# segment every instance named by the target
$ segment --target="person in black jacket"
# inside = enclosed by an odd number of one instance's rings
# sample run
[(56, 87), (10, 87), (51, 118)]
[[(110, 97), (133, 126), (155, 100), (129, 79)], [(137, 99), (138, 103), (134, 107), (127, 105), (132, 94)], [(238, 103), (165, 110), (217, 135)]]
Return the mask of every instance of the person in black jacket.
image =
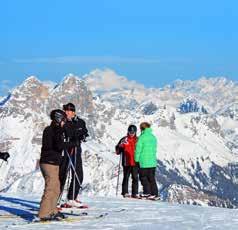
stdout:
[(41, 153), (40, 162), (40, 168), (45, 181), (45, 186), (44, 193), (40, 205), (40, 209), (38, 215), (41, 221), (59, 220), (66, 217), (62, 213), (58, 212), (57, 205), (57, 201), (59, 197), (60, 191), (59, 170), (59, 166), (61, 163), (62, 157), (62, 153), (63, 149), (75, 147), (78, 144), (74, 142), (64, 142), (65, 136), (63, 127), (66, 121), (66, 115), (64, 111), (57, 109), (59, 110), (52, 110), (50, 116), (52, 121), (50, 125), (44, 129), (43, 133)]
[(81, 185), (83, 181), (83, 169), (81, 153), (82, 153), (81, 144), (82, 141), (86, 142), (86, 137), (88, 137), (88, 132), (85, 121), (81, 119), (76, 115), (75, 110), (75, 105), (71, 103), (67, 103), (69, 104), (63, 105), (63, 109), (67, 115), (67, 119), (66, 123), (64, 127), (66, 135), (66, 138), (70, 141), (78, 142), (78, 146), (73, 148), (69, 148), (66, 150), (68, 153), (64, 154), (64, 159), (60, 167), (61, 192), (63, 192), (63, 188), (66, 180), (67, 175), (66, 173), (69, 163), (68, 155), (69, 153), (73, 166), (71, 164), (71, 180), (70, 185), (67, 196), (68, 202), (63, 205), (65, 207), (76, 207), (81, 206), (81, 202), (77, 199)]

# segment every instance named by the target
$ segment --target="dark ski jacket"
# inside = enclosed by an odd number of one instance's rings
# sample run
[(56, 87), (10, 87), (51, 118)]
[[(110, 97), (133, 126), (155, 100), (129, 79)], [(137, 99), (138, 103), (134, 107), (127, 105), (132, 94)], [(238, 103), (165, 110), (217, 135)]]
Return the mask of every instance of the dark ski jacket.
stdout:
[(78, 140), (79, 142), (87, 140), (86, 139), (87, 136), (88, 138), (88, 130), (87, 130), (85, 121), (81, 119), (77, 116), (76, 116), (71, 120), (67, 120), (66, 124), (64, 126), (65, 131), (67, 139), (68, 137), (69, 139), (74, 141)]
[(56, 165), (60, 165), (62, 158), (62, 153), (63, 149), (75, 147), (77, 143), (72, 141), (70, 142), (64, 142), (64, 129), (52, 122), (51, 125), (46, 127), (43, 132), (42, 144), (40, 161), (41, 165), (42, 163)]
[[(81, 119), (77, 116), (76, 116), (71, 120), (67, 120), (66, 125), (65, 123), (64, 128), (67, 140), (72, 141), (77, 143), (77, 154), (80, 155), (82, 151), (81, 148), (81, 143), (82, 141), (86, 142), (86, 137), (88, 137), (88, 130), (87, 130), (85, 121)], [(71, 154), (75, 152), (75, 151), (69, 148), (68, 151)]]
[(116, 146), (116, 153), (118, 154), (122, 154), (122, 166), (136, 166), (136, 164), (134, 158), (135, 150), (137, 139), (137, 137), (136, 136), (132, 137), (128, 135), (129, 136), (124, 137), (120, 140)]

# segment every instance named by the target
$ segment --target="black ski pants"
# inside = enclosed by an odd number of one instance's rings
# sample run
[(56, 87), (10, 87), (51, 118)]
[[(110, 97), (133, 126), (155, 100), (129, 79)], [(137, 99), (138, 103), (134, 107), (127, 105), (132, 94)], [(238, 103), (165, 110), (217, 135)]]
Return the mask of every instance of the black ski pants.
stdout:
[(137, 195), (138, 193), (138, 167), (136, 166), (123, 166), (123, 174), (122, 191), (122, 195), (126, 195), (124, 194), (128, 193), (128, 183), (130, 175), (132, 176), (132, 195)]
[(143, 194), (148, 194), (158, 196), (158, 189), (155, 178), (155, 172), (156, 168), (140, 168), (139, 171), (139, 175), (141, 183), (143, 187)]
[[(68, 200), (75, 200), (77, 197), (79, 193), (80, 188), (83, 181), (83, 169), (81, 153), (82, 152), (81, 147), (77, 147), (77, 149), (74, 149), (74, 150), (71, 155), (70, 153), (71, 160), (73, 164), (80, 183), (79, 184), (73, 168), (70, 164), (67, 154), (67, 152), (65, 155), (62, 160), (60, 167), (60, 189), (62, 193), (64, 188), (64, 187), (67, 177), (68, 172), (69, 174), (69, 170), (71, 170), (71, 180), (67, 196)], [(76, 153), (75, 155), (75, 150), (77, 150)]]

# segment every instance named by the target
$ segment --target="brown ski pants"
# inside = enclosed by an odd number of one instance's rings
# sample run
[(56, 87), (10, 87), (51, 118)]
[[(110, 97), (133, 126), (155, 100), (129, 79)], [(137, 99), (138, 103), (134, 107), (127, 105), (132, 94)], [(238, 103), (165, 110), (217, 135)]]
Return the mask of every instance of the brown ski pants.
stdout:
[(47, 217), (58, 212), (57, 209), (57, 202), (60, 194), (60, 190), (59, 171), (59, 166), (55, 165), (47, 164), (40, 164), (40, 168), (44, 178), (45, 182), (45, 187), (44, 191), (40, 205), (40, 209), (38, 214), (39, 218), (42, 218)]

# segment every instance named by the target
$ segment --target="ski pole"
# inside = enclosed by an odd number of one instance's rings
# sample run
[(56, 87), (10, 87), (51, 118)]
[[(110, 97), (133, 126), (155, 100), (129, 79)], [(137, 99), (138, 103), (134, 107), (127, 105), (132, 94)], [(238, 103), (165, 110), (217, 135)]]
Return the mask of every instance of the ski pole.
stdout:
[[(71, 174), (70, 174), (67, 179), (66, 190), (67, 190), (67, 194), (68, 194), (70, 185)], [(71, 172), (70, 169), (70, 165), (69, 168), (69, 172)]]
[(116, 191), (116, 197), (118, 194), (119, 180), (120, 172), (120, 168), (122, 156), (122, 152), (120, 155), (118, 170), (117, 182)]
[(0, 166), (0, 170), (3, 164), (3, 160)]
[(66, 151), (67, 155), (69, 159), (70, 164), (75, 174), (75, 176), (78, 182), (80, 188), (81, 188), (81, 184), (78, 176), (75, 168), (73, 163), (67, 150)]
[(62, 190), (59, 196), (58, 201), (57, 203), (60, 204), (62, 199), (65, 185), (65, 180), (66, 182), (68, 177), (68, 181), (69, 179), (69, 175), (70, 167), (70, 163), (68, 163), (67, 170), (66, 169), (66, 174), (65, 178), (66, 178), (63, 182), (63, 185)]
[[(74, 166), (76, 170), (77, 155), (77, 147), (75, 147), (74, 152), (75, 150), (74, 157)], [(76, 176), (74, 175), (76, 175), (74, 172), (73, 185), (73, 199), (75, 199), (75, 182)]]

